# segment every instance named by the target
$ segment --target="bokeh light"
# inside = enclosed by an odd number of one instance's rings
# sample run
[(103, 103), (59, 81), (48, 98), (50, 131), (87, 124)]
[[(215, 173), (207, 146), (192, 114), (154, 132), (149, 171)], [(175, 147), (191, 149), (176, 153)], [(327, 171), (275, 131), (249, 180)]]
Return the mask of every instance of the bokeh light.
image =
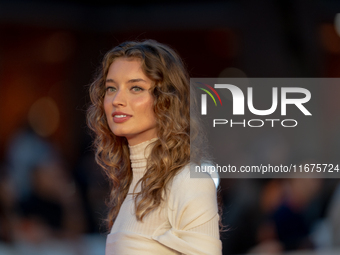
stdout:
[(35, 132), (39, 135), (43, 137), (47, 137), (54, 133), (57, 129), (59, 125), (59, 120), (60, 116), (59, 111), (57, 105), (53, 99), (49, 97), (44, 97), (37, 100), (31, 107), (28, 114), (28, 118), (30, 125)]

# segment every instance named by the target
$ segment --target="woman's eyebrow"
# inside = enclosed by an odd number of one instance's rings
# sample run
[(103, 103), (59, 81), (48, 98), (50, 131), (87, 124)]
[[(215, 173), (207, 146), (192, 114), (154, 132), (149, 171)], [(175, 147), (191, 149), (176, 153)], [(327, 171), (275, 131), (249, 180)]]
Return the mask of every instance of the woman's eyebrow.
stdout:
[(112, 79), (106, 79), (106, 83), (117, 83)]
[(144, 79), (138, 78), (136, 79), (132, 79), (128, 81), (128, 83), (141, 82), (147, 83), (146, 82)]
[[(135, 79), (132, 79), (128, 80), (127, 84), (128, 83), (143, 82), (145, 83), (147, 82), (143, 79), (139, 78)], [(107, 80), (106, 78), (106, 83), (116, 83), (113, 79), (109, 78)]]

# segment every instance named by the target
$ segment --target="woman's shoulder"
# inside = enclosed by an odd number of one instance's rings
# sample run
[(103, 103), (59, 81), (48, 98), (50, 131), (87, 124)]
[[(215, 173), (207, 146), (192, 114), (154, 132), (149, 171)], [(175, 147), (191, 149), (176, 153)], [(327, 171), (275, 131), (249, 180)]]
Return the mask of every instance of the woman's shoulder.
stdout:
[(169, 193), (168, 207), (169, 213), (169, 219), (172, 225), (179, 229), (190, 229), (205, 223), (212, 219), (218, 214), (217, 197), (215, 185), (213, 180), (208, 173), (200, 175), (200, 178), (194, 178), (189, 165), (187, 165), (175, 176)]
[(208, 173), (194, 173), (195, 165), (191, 163), (189, 164), (188, 164), (184, 167), (174, 176), (172, 184), (172, 191), (184, 191), (188, 193), (197, 192), (197, 191), (207, 193), (205, 192), (216, 194), (216, 189), (215, 184), (210, 174)]

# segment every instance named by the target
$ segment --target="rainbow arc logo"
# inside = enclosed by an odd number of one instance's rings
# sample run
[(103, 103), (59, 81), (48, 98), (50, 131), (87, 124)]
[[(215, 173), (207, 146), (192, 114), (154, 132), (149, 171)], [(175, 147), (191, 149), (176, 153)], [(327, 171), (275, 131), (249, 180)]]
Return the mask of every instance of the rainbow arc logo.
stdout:
[[(201, 97), (201, 113), (202, 115), (206, 115), (207, 113), (207, 96), (206, 94), (202, 94)], [(202, 83), (200, 82), (195, 82), (197, 83), (205, 86), (213, 92), (217, 97), (222, 107), (222, 102), (220, 97), (219, 95), (214, 88), (207, 84)], [(210, 91), (204, 88), (200, 87), (197, 87), (207, 93), (213, 100), (215, 104), (216, 107), (217, 105), (217, 103), (214, 96), (213, 95)]]

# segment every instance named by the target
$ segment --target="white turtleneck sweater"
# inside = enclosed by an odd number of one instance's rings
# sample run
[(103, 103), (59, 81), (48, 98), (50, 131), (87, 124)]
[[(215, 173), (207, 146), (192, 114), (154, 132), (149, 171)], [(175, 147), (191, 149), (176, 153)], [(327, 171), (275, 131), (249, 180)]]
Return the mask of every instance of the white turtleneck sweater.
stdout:
[[(142, 222), (137, 220), (135, 214), (134, 201), (132, 193), (136, 184), (142, 177), (146, 170), (147, 159), (152, 149), (152, 144), (157, 138), (130, 147), (130, 157), (133, 174), (133, 178), (128, 194), (121, 207), (110, 233), (107, 237), (106, 246), (106, 255), (148, 255), (155, 254), (159, 255), (188, 254), (221, 254), (222, 246), (219, 238), (218, 213), (215, 184), (211, 178), (190, 178), (190, 166), (184, 167), (174, 178), (169, 188), (170, 190), (165, 200), (160, 207), (152, 211), (144, 217)], [(140, 185), (136, 188), (136, 192), (140, 192)]]

